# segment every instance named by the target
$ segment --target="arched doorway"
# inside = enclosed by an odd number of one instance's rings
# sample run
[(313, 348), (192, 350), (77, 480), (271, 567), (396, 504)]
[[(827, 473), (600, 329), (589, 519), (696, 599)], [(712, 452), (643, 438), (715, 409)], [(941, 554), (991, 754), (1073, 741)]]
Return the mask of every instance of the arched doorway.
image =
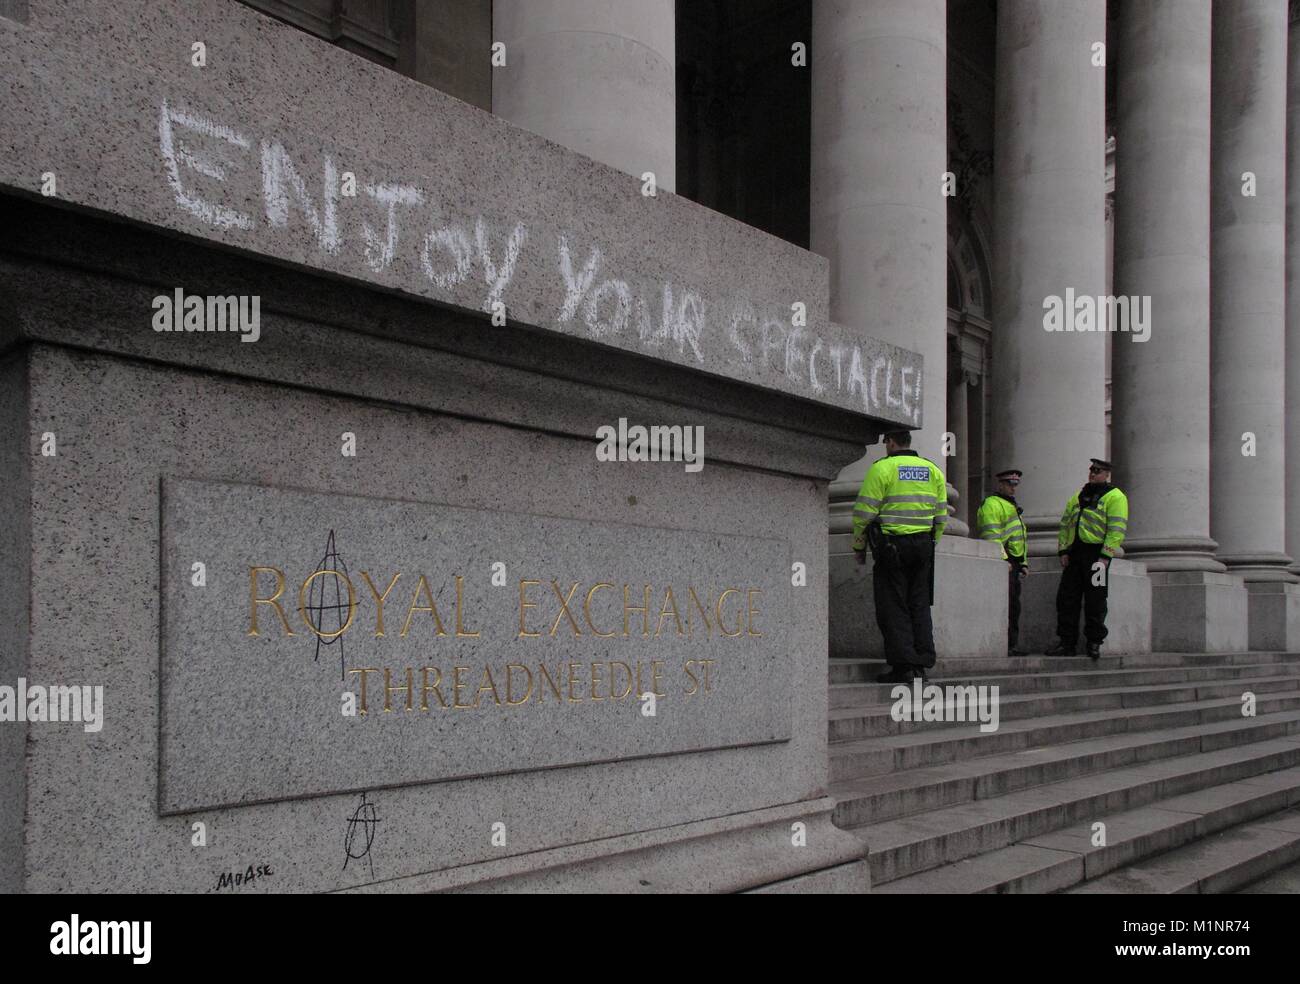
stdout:
[(949, 208), (948, 234), (947, 347), (947, 429), (955, 438), (954, 456), (950, 459), (948, 479), (959, 494), (954, 516), (969, 526), (985, 490), (990, 487), (988, 452), (990, 428), (988, 390), (991, 365), (991, 284), (987, 260), (988, 252), (978, 215), (968, 216), (965, 204), (952, 201)]

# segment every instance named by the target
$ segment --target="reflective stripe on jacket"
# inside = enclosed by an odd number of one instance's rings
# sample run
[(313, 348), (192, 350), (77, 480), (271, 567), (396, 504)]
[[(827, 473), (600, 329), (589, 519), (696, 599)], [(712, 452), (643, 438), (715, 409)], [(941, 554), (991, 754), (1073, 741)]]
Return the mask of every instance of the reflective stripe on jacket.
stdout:
[(1002, 546), (1004, 559), (1013, 559), (1023, 562), (1026, 555), (1026, 531), (1019, 508), (1013, 503), (999, 494), (993, 494), (986, 498), (978, 511), (976, 522), (977, 535), (981, 538), (998, 543)]
[(936, 464), (909, 451), (901, 451), (876, 461), (867, 472), (853, 510), (853, 550), (866, 550), (866, 526), (878, 520), (885, 534), (896, 535), (932, 532), (936, 542), (941, 538), (947, 517), (947, 498), (945, 477)]
[(1112, 488), (1098, 499), (1093, 506), (1080, 508), (1079, 493), (1075, 493), (1068, 502), (1062, 517), (1058, 539), (1058, 552), (1065, 553), (1075, 541), (1076, 533), (1081, 542), (1091, 544), (1102, 544), (1101, 554), (1111, 558), (1123, 542), (1127, 531), (1128, 507), (1126, 495), (1119, 488)]

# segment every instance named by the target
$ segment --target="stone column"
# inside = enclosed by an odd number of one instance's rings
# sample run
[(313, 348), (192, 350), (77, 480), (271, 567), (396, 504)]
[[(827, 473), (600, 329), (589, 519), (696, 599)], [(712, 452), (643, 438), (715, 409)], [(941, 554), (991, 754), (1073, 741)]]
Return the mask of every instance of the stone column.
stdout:
[(1291, 573), (1300, 574), (1300, 419), (1295, 418), (1300, 409), (1300, 0), (1291, 0), (1288, 33), (1287, 178), (1286, 239), (1286, 406), (1289, 412), (1286, 424), (1285, 452), (1286, 474), (1287, 553), (1292, 557)]
[(1044, 328), (1045, 299), (1102, 295), (1104, 291), (1104, 68), (1092, 65), (1094, 44), (1105, 40), (1106, 0), (1075, 0), (1067, 5), (1043, 0), (999, 0), (997, 15), (994, 181), (995, 200), (992, 461), (1024, 469), (1027, 493), (1024, 504), (1030, 555), (1055, 554), (1059, 516), (1069, 496), (1086, 482), (1088, 458), (1104, 454), (1104, 337), (1102, 332), (1048, 331)]
[(673, 0), (493, 0), (493, 39), (506, 45), (506, 66), (493, 68), (493, 113), (526, 129), (639, 178), (646, 171), (654, 172), (659, 189), (674, 190), (676, 171), (675, 9)]
[[(922, 407), (924, 430), (914, 438), (914, 448), (929, 458), (940, 454), (940, 439), (946, 424), (946, 205), (940, 180), (946, 166), (946, 0), (816, 0), (812, 7), (811, 248), (831, 261), (831, 319), (923, 355)], [(846, 469), (841, 478), (861, 480), (866, 461)]]
[(1146, 563), (1153, 576), (1153, 647), (1162, 651), (1230, 651), (1246, 648), (1247, 602), (1244, 587), (1212, 556), (1217, 544), (1210, 537), (1210, 407), (1204, 396), (1210, 389), (1210, 135), (1211, 7), (1172, 0), (1120, 5), (1115, 57), (1117, 80), (1115, 294), (1142, 306), (1129, 308), (1132, 327), (1140, 327), (1132, 311), (1148, 311), (1140, 330), (1112, 335), (1113, 438), (1117, 480), (1129, 497), (1131, 520), (1124, 556)]
[(1300, 642), (1300, 596), (1286, 551), (1285, 466), (1285, 203), (1287, 55), (1287, 0), (1214, 0), (1213, 11), (1212, 181), (1211, 188), (1211, 412), (1212, 416), (1211, 535), (1219, 542), (1219, 559), (1246, 581), (1249, 592), (1249, 644), (1252, 649), (1290, 649)]
[[(991, 459), (998, 468), (1016, 467), (1025, 471), (1023, 501), (1032, 569), (1022, 596), (1021, 643), (1032, 653), (1051, 645), (1056, 635), (1054, 600), (1061, 573), (1055, 558), (1060, 515), (1068, 498), (1086, 482), (1089, 457), (1105, 457), (1105, 320), (1096, 310), (1106, 290), (1105, 169), (1105, 67), (1094, 63), (1106, 36), (1106, 0), (1002, 0), (998, 3), (995, 93), (994, 190), (995, 201)], [(1151, 647), (1151, 585), (1141, 565), (1118, 559), (1110, 568), (1109, 652), (1143, 652)]]
[[(947, 426), (947, 204), (941, 176), (947, 170), (946, 75), (946, 0), (814, 0), (812, 8), (811, 249), (830, 260), (830, 317), (865, 334), (898, 344), (923, 355), (922, 427), (913, 440), (917, 451), (950, 471), (954, 459), (942, 457), (941, 437)], [(937, 559), (937, 600), (934, 610), (936, 645), (946, 655), (992, 655), (1005, 653), (1005, 624), (997, 621), (1006, 599), (996, 545), (964, 538), (968, 530), (960, 520), (950, 519)], [(875, 445), (863, 459), (844, 469), (831, 488), (831, 654), (878, 652), (879, 636), (872, 623), (871, 573), (856, 569), (848, 549), (851, 507), (868, 464), (884, 453)]]
[[(1212, 534), (1219, 542), (1219, 558), (1248, 581), (1287, 579), (1288, 558), (1282, 548), (1285, 533), (1283, 427), (1285, 273), (1286, 0), (1215, 0), (1213, 11), (1214, 50), (1212, 224), (1212, 417), (1213, 421)], [(1255, 454), (1242, 453), (1252, 434)]]

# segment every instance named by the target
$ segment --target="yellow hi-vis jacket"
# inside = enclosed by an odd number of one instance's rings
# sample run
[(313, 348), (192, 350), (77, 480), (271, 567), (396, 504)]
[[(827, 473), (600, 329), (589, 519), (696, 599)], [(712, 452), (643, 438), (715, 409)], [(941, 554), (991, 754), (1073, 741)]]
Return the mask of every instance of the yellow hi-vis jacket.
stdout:
[(867, 545), (866, 530), (872, 522), (879, 521), (883, 532), (889, 535), (899, 535), (932, 532), (936, 543), (941, 537), (947, 517), (947, 499), (945, 478), (940, 468), (932, 462), (905, 449), (875, 461), (864, 478), (853, 511), (852, 549), (863, 552)]
[(1107, 557), (1113, 557), (1115, 550), (1120, 547), (1127, 531), (1128, 509), (1127, 498), (1121, 490), (1112, 486), (1091, 506), (1080, 508), (1080, 493), (1075, 493), (1068, 502), (1062, 517), (1058, 539), (1058, 553), (1065, 554), (1076, 540), (1089, 544), (1102, 544), (1100, 553)]
[(987, 497), (979, 508), (976, 521), (977, 531), (980, 538), (999, 543), (1003, 549), (1003, 558), (1024, 564), (1026, 556), (1026, 529), (1021, 516), (1021, 511), (1017, 505), (1001, 495), (996, 493)]

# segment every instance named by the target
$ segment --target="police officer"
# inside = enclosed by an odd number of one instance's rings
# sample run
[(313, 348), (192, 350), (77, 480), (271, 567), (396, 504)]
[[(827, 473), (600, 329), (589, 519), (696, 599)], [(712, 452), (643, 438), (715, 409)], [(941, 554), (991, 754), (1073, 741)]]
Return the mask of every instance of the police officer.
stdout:
[(909, 431), (894, 431), (883, 436), (887, 455), (874, 463), (865, 476), (853, 512), (853, 547), (857, 564), (865, 565), (865, 552), (870, 541), (874, 558), (873, 587), (877, 623), (883, 636), (890, 671), (876, 678), (882, 683), (907, 683), (918, 677), (923, 679), (936, 660), (930, 608), (933, 602), (934, 553), (947, 519), (945, 478), (938, 465), (913, 453)]
[(1084, 629), (1088, 656), (1095, 660), (1100, 659), (1100, 647), (1107, 634), (1105, 623), (1110, 562), (1127, 533), (1128, 506), (1125, 494), (1111, 483), (1112, 467), (1110, 462), (1092, 458), (1088, 481), (1068, 502), (1061, 520), (1058, 542), (1058, 553), (1063, 570), (1057, 594), (1058, 642), (1046, 655), (1051, 656), (1076, 655), (1080, 600), (1084, 609)]
[(1018, 647), (1018, 634), (1021, 605), (1021, 585), (1028, 572), (1026, 528), (1022, 519), (1023, 508), (1018, 505), (1015, 495), (1022, 478), (1022, 472), (1016, 468), (997, 473), (997, 492), (987, 497), (978, 510), (976, 524), (980, 538), (999, 543), (1008, 566), (1008, 657), (1017, 657), (1025, 655)]

